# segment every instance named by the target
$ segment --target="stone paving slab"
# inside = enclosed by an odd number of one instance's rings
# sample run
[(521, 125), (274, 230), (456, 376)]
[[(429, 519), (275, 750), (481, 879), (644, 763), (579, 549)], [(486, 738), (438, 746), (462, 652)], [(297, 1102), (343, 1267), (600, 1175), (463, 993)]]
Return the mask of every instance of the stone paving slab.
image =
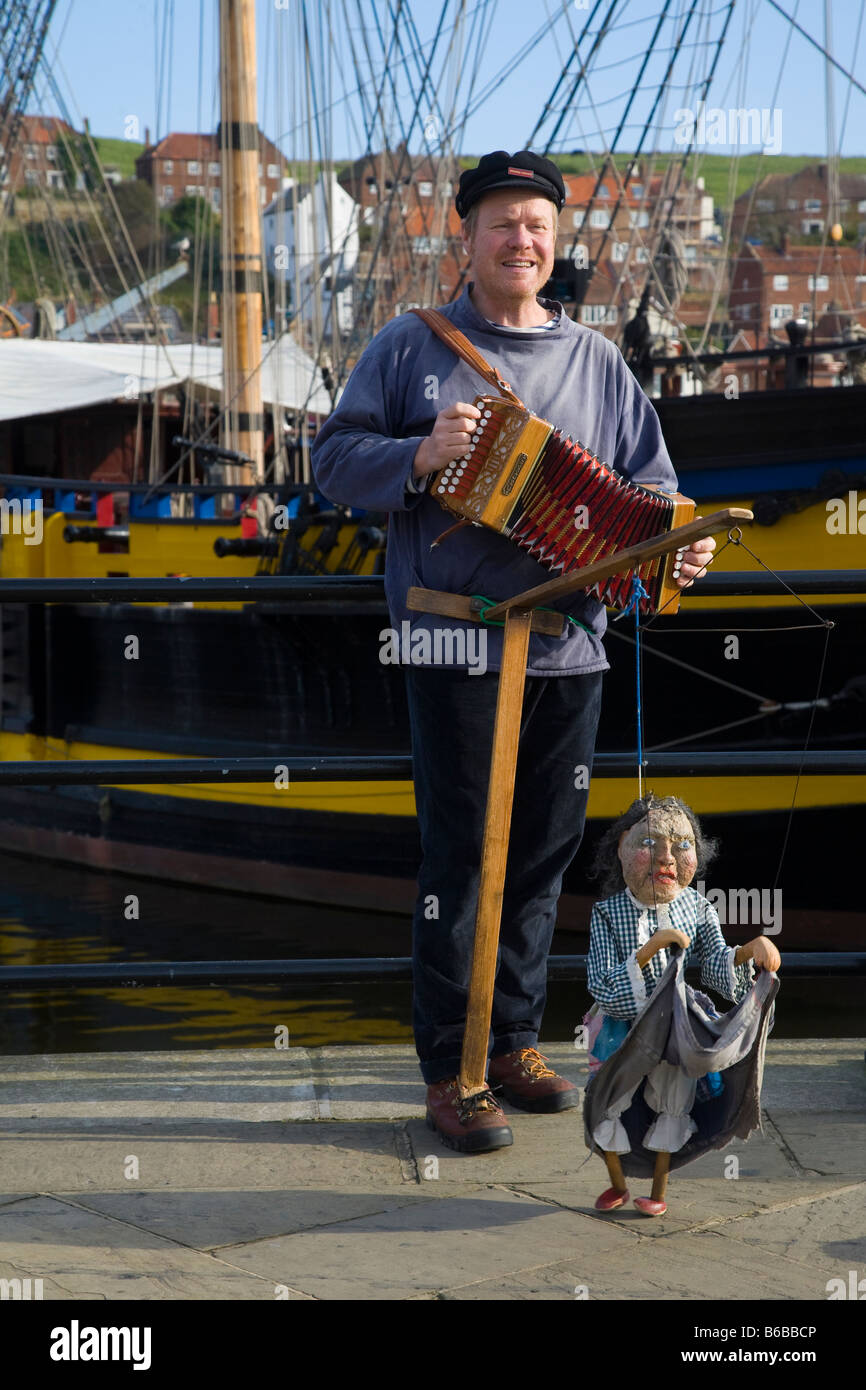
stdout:
[[(275, 1284), (302, 1299), (572, 1299), (585, 1284), (591, 1299), (826, 1298), (829, 1277), (866, 1276), (862, 1233), (866, 1230), (866, 1075), (862, 1040), (769, 1042), (764, 1086), (765, 1132), (704, 1157), (670, 1178), (668, 1215), (650, 1222), (631, 1207), (606, 1216), (594, 1211), (594, 1199), (607, 1181), (600, 1159), (586, 1156), (580, 1108), (554, 1116), (528, 1116), (507, 1106), (516, 1144), (490, 1155), (455, 1155), (423, 1124), (424, 1088), (410, 1047), (299, 1049), (0, 1058), (0, 1278), (42, 1278), (46, 1298), (275, 1299)], [(553, 1065), (582, 1088), (586, 1059), (567, 1042), (543, 1046)], [(724, 1177), (730, 1158), (738, 1160), (738, 1177)], [(138, 1160), (138, 1178), (128, 1177), (130, 1156)]]
[(846, 1120), (839, 1120), (839, 1112), (825, 1113), (826, 1096), (822, 1087), (820, 1097), (812, 1096), (812, 1104), (799, 1113), (786, 1112), (773, 1115), (781, 1135), (795, 1157), (804, 1168), (823, 1174), (852, 1178), (866, 1178), (866, 1107), (861, 1115), (849, 1113)]
[(45, 1299), (167, 1299), (171, 1300), (254, 1299), (275, 1300), (274, 1281), (238, 1268), (216, 1256), (203, 1253), (53, 1197), (40, 1196), (8, 1206), (3, 1212), (3, 1238), (0, 1250), (0, 1278), (43, 1278)]
[[(669, 1302), (687, 1300), (724, 1300), (733, 1304), (741, 1300), (822, 1300), (827, 1298), (825, 1273), (730, 1239), (719, 1231), (672, 1234), (663, 1243), (637, 1238), (629, 1247), (606, 1251), (600, 1260), (589, 1250), (577, 1257), (536, 1268), (524, 1268), (463, 1285), (454, 1282), (438, 1296), (450, 1300), (589, 1300), (663, 1300)], [(652, 1336), (662, 1335), (655, 1323), (652, 1329), (643, 1329)]]
[(0, 1117), (4, 1123), (9, 1120), (57, 1118), (80, 1120), (98, 1112), (101, 1119), (135, 1119), (181, 1117), (186, 1121), (201, 1120), (285, 1121), (321, 1118), (308, 1049), (290, 1048), (280, 1051), (271, 1048), (204, 1052), (91, 1054), (0, 1058)]
[(377, 1192), (360, 1185), (352, 1190), (335, 1190), (334, 1185), (251, 1191), (175, 1191), (78, 1194), (75, 1199), (79, 1205), (158, 1235), (169, 1237), (199, 1250), (209, 1250), (277, 1237), (393, 1211), (404, 1205), (435, 1201), (441, 1192), (422, 1189), (415, 1183), (404, 1185), (399, 1191)]
[[(7, 1192), (24, 1191), (86, 1192), (129, 1191), (135, 1187), (189, 1191), (232, 1188), (251, 1190), (324, 1182), (335, 1189), (402, 1187), (404, 1179), (393, 1126), (372, 1124), (213, 1125), (204, 1126), (196, 1120), (187, 1133), (178, 1120), (150, 1131), (129, 1125), (127, 1134), (116, 1120), (110, 1133), (95, 1136), (81, 1133), (55, 1135), (52, 1130), (3, 1135), (0, 1139), (0, 1183)], [(131, 1158), (138, 1160), (137, 1178), (130, 1162)]]
[(304, 1234), (225, 1249), (219, 1254), (233, 1264), (274, 1280), (284, 1279), (319, 1299), (383, 1300), (431, 1296), (438, 1291), (494, 1275), (505, 1277), (516, 1268), (544, 1265), (582, 1249), (588, 1258), (608, 1260), (615, 1251), (631, 1252), (637, 1240), (630, 1234), (501, 1189), (489, 1189), (415, 1205)]
[(801, 1201), (780, 1213), (764, 1213), (746, 1220), (741, 1217), (724, 1226), (724, 1234), (730, 1238), (790, 1261), (807, 1265), (812, 1270), (825, 1272), (826, 1276), (847, 1278), (848, 1269), (857, 1268), (861, 1277), (866, 1275), (866, 1182), (830, 1191), (813, 1201)]

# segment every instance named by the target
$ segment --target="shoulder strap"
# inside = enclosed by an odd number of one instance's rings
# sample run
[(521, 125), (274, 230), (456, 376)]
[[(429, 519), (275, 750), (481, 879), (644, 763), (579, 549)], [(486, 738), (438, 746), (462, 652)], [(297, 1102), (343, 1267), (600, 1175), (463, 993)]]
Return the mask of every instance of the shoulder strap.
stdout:
[(460, 357), (487, 382), (513, 404), (522, 409), (526, 408), (520, 399), (461, 331), (454, 327), (448, 318), (435, 309), (415, 308), (410, 311), (422, 319), (427, 325), (454, 353)]

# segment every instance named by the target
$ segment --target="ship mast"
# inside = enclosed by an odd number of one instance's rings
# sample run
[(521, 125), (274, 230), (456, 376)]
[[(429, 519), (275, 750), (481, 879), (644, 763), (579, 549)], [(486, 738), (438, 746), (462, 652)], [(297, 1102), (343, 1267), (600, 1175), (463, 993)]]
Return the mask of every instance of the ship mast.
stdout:
[(261, 383), (262, 317), (262, 261), (258, 173), (261, 156), (257, 120), (255, 21), (255, 0), (219, 0), (221, 119), (218, 132), (220, 150), (223, 199), (221, 238), (222, 284), (223, 406), (222, 442), (224, 447), (247, 454), (253, 462), (230, 470), (232, 482), (264, 481), (264, 420)]

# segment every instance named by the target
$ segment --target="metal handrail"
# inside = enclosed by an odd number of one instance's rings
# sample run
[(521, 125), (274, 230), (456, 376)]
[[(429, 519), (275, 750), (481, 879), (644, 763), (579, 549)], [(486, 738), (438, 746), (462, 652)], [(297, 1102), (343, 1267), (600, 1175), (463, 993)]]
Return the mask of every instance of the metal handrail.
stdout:
[[(270, 783), (279, 778), (279, 785), (288, 789), (290, 779), (295, 776), (306, 782), (377, 780), (412, 781), (412, 760), (409, 754), (303, 757), (273, 755), (269, 757), (33, 760), (0, 762), (0, 786), (121, 785), (159, 785), (212, 783)], [(641, 763), (647, 775), (670, 777), (705, 776), (755, 776), (814, 775), (861, 776), (866, 774), (866, 749), (815, 750), (745, 750), (724, 748), (712, 751), (683, 751), (648, 753)], [(593, 773), (613, 777), (633, 777), (637, 761), (632, 753), (598, 752), (593, 761)]]
[[(50, 578), (0, 578), (0, 603), (79, 603), (245, 601), (281, 598), (306, 605), (353, 600), (384, 605), (384, 579), (380, 576), (331, 575), (319, 576), (278, 575), (270, 576)], [(780, 585), (785, 584), (799, 594), (862, 594), (866, 601), (866, 569), (739, 573), (710, 572), (692, 589), (682, 591), (684, 600), (741, 595), (785, 597)]]
[[(306, 984), (331, 983), (409, 983), (412, 979), (411, 957), (385, 958), (363, 958), (197, 961), (177, 962), (125, 962), (3, 966), (0, 970), (0, 989), (36, 990), (68, 985), (80, 988), (104, 985), (115, 987), (152, 987), (198, 985), (267, 984), (298, 980)], [(786, 952), (782, 963), (786, 976), (866, 975), (866, 952)], [(581, 982), (587, 979), (587, 955), (555, 955), (548, 958), (547, 977), (550, 982)]]

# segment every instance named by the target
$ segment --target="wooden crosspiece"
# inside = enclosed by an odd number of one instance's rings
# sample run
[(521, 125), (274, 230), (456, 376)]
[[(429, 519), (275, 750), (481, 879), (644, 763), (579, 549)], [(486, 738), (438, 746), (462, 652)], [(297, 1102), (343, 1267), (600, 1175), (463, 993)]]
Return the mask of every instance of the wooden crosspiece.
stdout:
[(414, 587), (408, 589), (408, 609), (466, 621), (505, 622), (487, 798), (475, 932), (466, 1021), (458, 1085), (463, 1098), (486, 1089), (486, 1072), (493, 996), (511, 820), (523, 698), (530, 631), (560, 636), (567, 619), (559, 614), (538, 611), (545, 606), (618, 573), (683, 548), (696, 539), (726, 531), (741, 521), (753, 520), (751, 511), (730, 507), (629, 548), (581, 570), (572, 571), (488, 608), (472, 597)]

